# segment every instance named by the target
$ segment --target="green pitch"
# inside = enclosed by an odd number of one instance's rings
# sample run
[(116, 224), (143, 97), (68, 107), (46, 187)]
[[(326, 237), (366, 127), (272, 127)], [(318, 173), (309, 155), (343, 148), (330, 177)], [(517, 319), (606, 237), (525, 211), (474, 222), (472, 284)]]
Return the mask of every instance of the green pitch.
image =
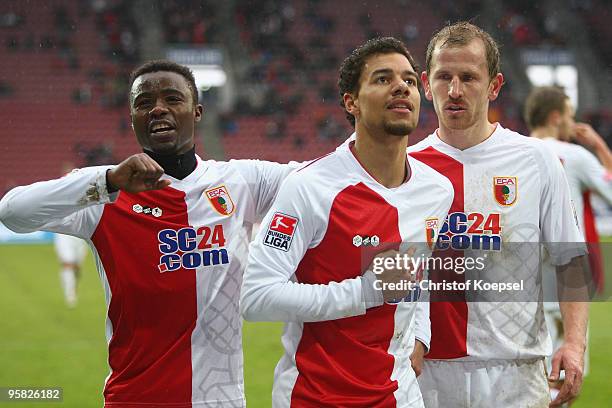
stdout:
[[(79, 286), (79, 305), (73, 310), (66, 308), (60, 290), (57, 262), (51, 245), (33, 246), (20, 245), (16, 246), (0, 246), (0, 387), (63, 387), (64, 399), (62, 404), (36, 403), (0, 403), (0, 407), (102, 407), (101, 389), (108, 372), (104, 330), (105, 308), (102, 288), (91, 258), (88, 258)], [(258, 323), (246, 323), (244, 329), (246, 395), (249, 408), (269, 408), (271, 388), (274, 367), (281, 355), (280, 338), (282, 328), (280, 324)], [(612, 312), (612, 303), (594, 303), (591, 309), (590, 373), (585, 382), (582, 395), (575, 407), (606, 407), (612, 399), (612, 390), (607, 369), (612, 366), (612, 329), (608, 317)], [(608, 254), (608, 271), (612, 270), (612, 254)], [(609, 273), (608, 286), (612, 285), (612, 278)]]

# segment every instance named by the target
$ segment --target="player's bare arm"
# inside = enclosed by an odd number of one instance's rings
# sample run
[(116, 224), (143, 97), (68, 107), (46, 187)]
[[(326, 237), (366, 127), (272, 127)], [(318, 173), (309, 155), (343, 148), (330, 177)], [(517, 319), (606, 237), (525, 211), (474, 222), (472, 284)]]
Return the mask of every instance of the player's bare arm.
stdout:
[(557, 267), (559, 304), (565, 330), (565, 339), (562, 346), (554, 353), (552, 361), (552, 371), (549, 377), (550, 382), (559, 380), (560, 369), (565, 371), (565, 378), (559, 393), (550, 406), (555, 407), (571, 400), (579, 394), (583, 380), (584, 360), (584, 354), (586, 347), (586, 330), (588, 319), (588, 292), (583, 273), (581, 273), (584, 256), (574, 258), (568, 265)]
[(411, 365), (417, 377), (422, 373), (424, 357), (426, 353), (426, 347), (420, 340), (415, 340), (414, 349), (410, 356)]
[(601, 162), (608, 172), (612, 172), (612, 153), (604, 140), (592, 127), (592, 126), (586, 123), (576, 123), (574, 129), (574, 139), (580, 144), (592, 150)]

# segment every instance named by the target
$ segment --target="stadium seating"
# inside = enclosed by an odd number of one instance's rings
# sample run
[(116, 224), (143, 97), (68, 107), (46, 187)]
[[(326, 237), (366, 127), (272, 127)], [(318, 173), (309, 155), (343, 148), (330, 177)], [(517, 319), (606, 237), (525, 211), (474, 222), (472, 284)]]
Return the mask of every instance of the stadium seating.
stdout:
[[(137, 52), (128, 59), (121, 51), (126, 29), (136, 32), (130, 21), (130, 2), (126, 0), (79, 1), (5, 0), (0, 3), (0, 32), (4, 41), (0, 46), (0, 104), (7, 127), (2, 131), (0, 195), (14, 186), (60, 175), (64, 163), (82, 166), (92, 162), (86, 158), (88, 152), (103, 147), (118, 160), (139, 150), (130, 128), (126, 97), (127, 74), (140, 60)], [(257, 1), (234, 0), (235, 25), (240, 29), (241, 45), (254, 72), (238, 78), (238, 90), (255, 83), (270, 92), (262, 109), (243, 109), (244, 104), (238, 104), (232, 112), (224, 113), (220, 130), (222, 146), (227, 158), (257, 158), (280, 161), (312, 159), (331, 151), (353, 131), (338, 104), (336, 85), (338, 65), (351, 49), (373, 35), (392, 35), (404, 39), (417, 61), (423, 67), (428, 36), (447, 20), (466, 13), (472, 2), (424, 2), (413, 8), (408, 1), (365, 2), (357, 8), (352, 0), (319, 1), (297, 0), (289, 2), (269, 0), (262, 6)], [(221, 38), (212, 18), (198, 19), (199, 14), (208, 16), (215, 2), (204, 0), (191, 0), (192, 16), (179, 12), (184, 3), (166, 0), (162, 10), (168, 42), (195, 41), (200, 43)], [(492, 120), (499, 120), (507, 127), (525, 131), (520, 115), (520, 105), (513, 100), (510, 87), (506, 86), (492, 109)], [(413, 144), (436, 128), (437, 121), (431, 105), (423, 95), (419, 127), (410, 138)], [(608, 39), (610, 31), (597, 17), (604, 1), (594, 1), (592, 6), (579, 13), (592, 24), (594, 32)], [(603, 136), (608, 138), (611, 114), (594, 112)], [(203, 154), (204, 148), (198, 144), (198, 153)]]

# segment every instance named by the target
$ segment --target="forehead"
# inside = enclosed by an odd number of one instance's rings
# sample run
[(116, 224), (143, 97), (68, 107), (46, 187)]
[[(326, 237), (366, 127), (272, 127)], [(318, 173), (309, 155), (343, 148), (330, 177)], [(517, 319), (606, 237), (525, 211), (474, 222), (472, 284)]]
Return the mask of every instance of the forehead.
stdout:
[(472, 70), (480, 70), (488, 73), (485, 45), (481, 39), (475, 38), (465, 45), (450, 46), (446, 45), (442, 46), (443, 40), (437, 43), (432, 54), (431, 65), (432, 70), (455, 70), (459, 71)]
[(408, 59), (404, 55), (397, 53), (387, 53), (385, 54), (374, 54), (370, 56), (365, 60), (364, 67), (362, 71), (362, 78), (366, 78), (376, 71), (384, 69), (388, 69), (400, 72), (408, 71), (416, 74)]
[(159, 71), (157, 72), (146, 73), (136, 78), (132, 85), (131, 92), (134, 97), (146, 92), (147, 93), (154, 93), (159, 92), (164, 89), (172, 89), (187, 94), (191, 92), (186, 78), (177, 73), (168, 71)]

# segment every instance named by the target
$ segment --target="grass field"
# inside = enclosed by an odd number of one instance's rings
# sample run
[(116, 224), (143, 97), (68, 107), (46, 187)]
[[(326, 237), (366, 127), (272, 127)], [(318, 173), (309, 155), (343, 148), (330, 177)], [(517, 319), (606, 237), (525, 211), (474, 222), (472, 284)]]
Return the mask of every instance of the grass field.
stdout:
[[(84, 408), (102, 406), (101, 389), (108, 373), (104, 327), (105, 308), (102, 288), (90, 257), (88, 258), (79, 289), (79, 306), (71, 310), (66, 308), (60, 291), (56, 260), (51, 245), (0, 246), (0, 387), (64, 387), (64, 401), (60, 404), (38, 403), (0, 403), (0, 407), (44, 407), (55, 406)], [(244, 326), (246, 394), (249, 408), (269, 408), (273, 369), (281, 354), (280, 341), (281, 328), (279, 324), (251, 323)], [(608, 371), (612, 364), (612, 327), (609, 323), (612, 312), (612, 303), (593, 303), (591, 310), (590, 375), (586, 378), (582, 396), (575, 407), (609, 407), (612, 403), (612, 383)], [(612, 270), (612, 254), (606, 254), (610, 258), (607, 263)]]

